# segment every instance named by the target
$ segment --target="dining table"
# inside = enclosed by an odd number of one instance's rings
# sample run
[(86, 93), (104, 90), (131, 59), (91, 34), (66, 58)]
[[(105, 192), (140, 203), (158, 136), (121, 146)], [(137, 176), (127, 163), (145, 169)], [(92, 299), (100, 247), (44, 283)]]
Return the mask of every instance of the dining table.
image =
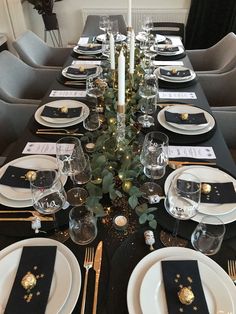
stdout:
[[(137, 264), (151, 252), (149, 246), (145, 244), (144, 232), (151, 228), (144, 224), (140, 224), (135, 211), (130, 209), (128, 228), (124, 231), (117, 230), (112, 223), (112, 217), (102, 217), (97, 219), (98, 231), (97, 236), (93, 242), (86, 246), (76, 244), (68, 236), (62, 243), (71, 250), (78, 261), (81, 273), (80, 292), (71, 313), (80, 313), (82, 300), (82, 293), (85, 274), (84, 262), (85, 250), (87, 246), (96, 248), (99, 242), (103, 240), (103, 250), (101, 270), (98, 293), (97, 314), (128, 314), (127, 289), (131, 275)], [(155, 125), (141, 131), (140, 139), (150, 131), (160, 131), (167, 134), (170, 140), (170, 145), (212, 147), (216, 156), (216, 167), (236, 178), (236, 165), (225, 142), (220, 129), (216, 123), (214, 128), (205, 134), (187, 136), (166, 130), (155, 118)], [(54, 239), (54, 227), (51, 221), (42, 221), (42, 226), (39, 233), (35, 233), (28, 221), (21, 222), (15, 221), (0, 221), (0, 246), (1, 250), (19, 241), (34, 238), (39, 239)], [(195, 93), (196, 97), (192, 99), (166, 98), (159, 98), (158, 103), (176, 103), (193, 105), (211, 113), (211, 109), (196, 75), (194, 83), (179, 87), (167, 82), (160, 83), (159, 92), (178, 93)], [(23, 156), (22, 152), (27, 142), (56, 142), (62, 135), (35, 134), (39, 128), (45, 128), (32, 116), (24, 132), (14, 146), (7, 159), (6, 163)], [(222, 245), (218, 253), (209, 257), (227, 272), (227, 263), (229, 259), (236, 260), (236, 222), (233, 218), (230, 223), (225, 224), (226, 230)], [(176, 220), (166, 212), (163, 199), (157, 205), (157, 210), (153, 212), (157, 222), (156, 228), (153, 232), (155, 237), (154, 250), (158, 251), (164, 247), (160, 239), (160, 231), (172, 232)], [(52, 101), (64, 99), (79, 100), (90, 106), (92, 100), (87, 97), (50, 97), (52, 91), (76, 91), (79, 87), (66, 85), (60, 75), (52, 84), (43, 98), (40, 106)], [(179, 234), (178, 235), (188, 241), (187, 248), (192, 249), (191, 241), (191, 235), (198, 222), (193, 220), (180, 221)], [(95, 271), (91, 269), (89, 273), (85, 313), (92, 313), (94, 290)], [(98, 26), (98, 16), (90, 16), (86, 23), (86, 27), (81, 37), (88, 37), (92, 38), (100, 33)], [(71, 205), (67, 209), (63, 209), (56, 213), (60, 230), (67, 230), (69, 213)], [(63, 68), (67, 67), (75, 60), (86, 60), (76, 55), (72, 50)], [(182, 61), (185, 67), (193, 69), (186, 52), (177, 61)], [(167, 166), (166, 175), (157, 182), (163, 187), (167, 178), (174, 170)], [(78, 132), (82, 134), (86, 132), (81, 123), (72, 127), (64, 127), (68, 130), (78, 128)], [(0, 204), (0, 211), (7, 210), (16, 210), (20, 209)], [(68, 180), (65, 186), (67, 191), (73, 184)], [(161, 109), (157, 105), (155, 113), (156, 117)], [(156, 56), (157, 62), (164, 59), (160, 56)], [(69, 314), (62, 309), (59, 313)], [(34, 207), (27, 207), (27, 210), (34, 210)]]

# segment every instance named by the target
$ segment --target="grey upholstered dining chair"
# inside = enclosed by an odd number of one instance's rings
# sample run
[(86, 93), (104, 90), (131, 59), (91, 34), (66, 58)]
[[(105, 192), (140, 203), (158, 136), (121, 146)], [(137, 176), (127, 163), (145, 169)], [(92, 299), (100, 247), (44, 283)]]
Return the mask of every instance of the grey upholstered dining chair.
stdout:
[(211, 107), (216, 107), (235, 106), (235, 110), (236, 108), (236, 67), (234, 69), (228, 72), (217, 74), (198, 74), (199, 81), (204, 91), (208, 101)]
[(45, 69), (51, 68), (58, 69), (62, 67), (71, 51), (71, 48), (57, 48), (48, 46), (48, 45), (35, 34), (31, 31), (28, 30), (13, 42), (13, 45), (17, 52), (19, 56), (24, 62), (33, 67), (40, 68), (47, 68)]
[(21, 60), (8, 51), (5, 50), (0, 53), (0, 98), (8, 102), (15, 103), (32, 103), (39, 104), (41, 100), (46, 93), (52, 83), (56, 78), (60, 71), (51, 69), (39, 69), (33, 68), (26, 64)]
[(0, 167), (4, 162), (15, 142), (21, 135), (25, 128), (29, 120), (36, 110), (36, 106), (33, 104), (29, 104), (7, 103), (0, 99)]
[(194, 70), (199, 73), (222, 73), (230, 70), (236, 66), (236, 36), (233, 32), (227, 33), (227, 35), (214, 45), (209, 48), (205, 49), (190, 50), (186, 50), (188, 56), (192, 64)]
[(227, 145), (229, 148), (232, 156), (235, 162), (236, 162), (236, 105), (235, 107), (231, 106), (233, 107), (215, 108), (214, 108), (212, 112), (216, 120), (218, 125), (220, 128), (222, 132)]

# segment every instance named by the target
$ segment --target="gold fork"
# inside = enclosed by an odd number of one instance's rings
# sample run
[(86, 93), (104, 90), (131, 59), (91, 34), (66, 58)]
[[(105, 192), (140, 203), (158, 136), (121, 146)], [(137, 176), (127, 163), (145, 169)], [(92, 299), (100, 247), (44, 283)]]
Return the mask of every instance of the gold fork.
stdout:
[(84, 314), (85, 308), (86, 296), (87, 290), (88, 274), (90, 267), (91, 269), (93, 265), (94, 255), (94, 249), (93, 247), (90, 247), (86, 248), (84, 260), (84, 265), (83, 265), (86, 270), (85, 275), (84, 282), (83, 293), (81, 309), (81, 314)]
[(62, 135), (78, 135), (82, 136), (84, 134), (80, 133), (76, 133), (78, 130), (78, 128), (74, 129), (67, 130), (67, 129), (60, 128), (56, 129), (42, 128), (43, 129), (38, 129), (36, 132), (36, 134), (50, 134), (57, 135), (55, 134)]
[(236, 284), (236, 260), (228, 260), (228, 273), (232, 280), (233, 280), (234, 284)]
[(212, 165), (216, 165), (216, 163), (214, 162), (205, 162), (189, 161), (181, 161), (169, 160), (168, 164), (170, 168), (175, 169), (177, 169), (185, 165), (206, 165), (210, 166)]

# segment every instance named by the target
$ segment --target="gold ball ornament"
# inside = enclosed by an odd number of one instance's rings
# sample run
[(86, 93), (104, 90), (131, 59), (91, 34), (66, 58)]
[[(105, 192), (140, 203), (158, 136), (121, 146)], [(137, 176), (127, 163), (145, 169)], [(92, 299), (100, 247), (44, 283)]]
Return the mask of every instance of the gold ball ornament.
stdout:
[(182, 113), (181, 116), (181, 120), (188, 120), (188, 113)]
[(80, 72), (84, 72), (85, 71), (85, 67), (84, 66), (80, 66), (79, 69)]
[(68, 108), (65, 106), (64, 105), (61, 109), (61, 112), (64, 113), (68, 113)]
[(28, 273), (22, 278), (21, 283), (21, 284), (25, 290), (30, 290), (35, 287), (36, 283), (37, 283), (37, 279), (36, 279), (35, 275), (30, 272), (26, 272)]
[(206, 183), (203, 183), (201, 186), (201, 192), (204, 194), (209, 194), (211, 191), (211, 185)]
[(114, 125), (116, 122), (116, 118), (114, 117), (110, 117), (112, 118), (109, 118), (108, 122), (110, 125)]
[(25, 176), (26, 180), (31, 181), (35, 181), (35, 180), (37, 176), (35, 171), (30, 170), (30, 171), (27, 172)]
[(127, 180), (128, 181), (124, 181), (122, 185), (122, 187), (123, 191), (127, 193), (128, 192), (129, 192), (132, 186), (133, 185), (131, 181)]
[(182, 304), (189, 305), (193, 302), (195, 297), (193, 291), (186, 287), (184, 287), (178, 292), (178, 296), (179, 300)]
[(174, 67), (171, 71), (172, 74), (176, 74), (177, 73), (177, 69), (175, 68)]

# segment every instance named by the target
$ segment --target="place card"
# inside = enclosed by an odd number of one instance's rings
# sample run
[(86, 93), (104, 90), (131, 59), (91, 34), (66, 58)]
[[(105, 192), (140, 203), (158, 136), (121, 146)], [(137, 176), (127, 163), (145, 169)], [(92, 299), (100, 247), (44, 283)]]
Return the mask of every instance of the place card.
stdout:
[(86, 45), (89, 41), (89, 37), (80, 37), (79, 42), (78, 40), (78, 45)]
[(74, 60), (72, 63), (72, 65), (100, 65), (101, 63), (101, 61), (97, 60), (86, 60), (88, 61), (84, 60), (86, 61), (80, 60)]
[(49, 96), (50, 97), (86, 97), (86, 91), (76, 90), (52, 90)]
[(153, 61), (153, 65), (156, 66), (173, 66), (171, 65), (178, 66), (182, 66), (184, 65), (183, 61)]
[(195, 93), (196, 92), (159, 92), (159, 98), (170, 99), (197, 99), (197, 97)]
[(52, 155), (56, 155), (56, 143), (46, 142), (28, 142), (24, 148), (22, 154), (29, 154)]
[(216, 156), (212, 147), (192, 146), (174, 146), (170, 145), (168, 151), (170, 160), (172, 158), (179, 158), (181, 157), (199, 159), (216, 159)]

